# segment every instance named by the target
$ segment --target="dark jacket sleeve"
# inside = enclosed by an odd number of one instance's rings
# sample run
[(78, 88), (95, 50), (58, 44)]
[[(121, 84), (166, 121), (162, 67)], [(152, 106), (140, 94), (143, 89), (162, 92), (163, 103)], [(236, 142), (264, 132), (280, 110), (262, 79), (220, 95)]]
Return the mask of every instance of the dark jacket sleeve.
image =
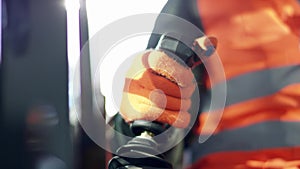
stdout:
[[(199, 37), (203, 35), (202, 33), (203, 29), (200, 18), (198, 13), (197, 4), (197, 0), (168, 0), (167, 2), (161, 11), (160, 15), (158, 17), (153, 30), (155, 32), (161, 32), (165, 33), (170, 32), (174, 32), (178, 34), (180, 34), (191, 37), (192, 38), (188, 41), (193, 41), (194, 39), (193, 38)], [(159, 34), (153, 33), (150, 38), (148, 44), (147, 49), (156, 47), (161, 35)], [(178, 17), (187, 22), (186, 23), (182, 22), (175, 18)], [(168, 17), (164, 14), (173, 15), (177, 17)]]

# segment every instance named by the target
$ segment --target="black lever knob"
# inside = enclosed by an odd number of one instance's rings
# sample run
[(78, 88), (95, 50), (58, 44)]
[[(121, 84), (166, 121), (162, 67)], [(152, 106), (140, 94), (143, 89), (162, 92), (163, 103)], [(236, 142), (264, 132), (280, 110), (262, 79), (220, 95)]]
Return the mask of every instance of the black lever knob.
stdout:
[(130, 128), (134, 135), (138, 136), (142, 134), (143, 132), (147, 131), (154, 134), (154, 135), (158, 135), (165, 131), (166, 130), (170, 127), (170, 125), (157, 122), (153, 121), (137, 120), (130, 124)]
[(138, 120), (133, 122), (130, 126), (131, 130), (136, 136), (125, 145), (121, 146), (117, 151), (118, 156), (113, 157), (110, 161), (108, 167), (110, 169), (131, 169), (129, 168), (135, 169), (139, 168), (146, 169), (171, 169), (173, 168), (171, 164), (165, 160), (164, 161), (164, 156), (160, 153), (158, 144), (152, 137), (160, 134), (170, 127), (168, 125), (157, 122), (153, 122), (141, 120)]

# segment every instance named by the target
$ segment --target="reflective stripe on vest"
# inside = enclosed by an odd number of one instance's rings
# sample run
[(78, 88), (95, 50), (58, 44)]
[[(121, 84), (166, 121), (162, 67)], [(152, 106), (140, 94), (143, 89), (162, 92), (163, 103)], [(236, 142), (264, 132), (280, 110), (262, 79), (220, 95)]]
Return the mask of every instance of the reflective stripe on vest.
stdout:
[[(287, 66), (257, 71), (246, 74), (227, 80), (227, 89), (226, 106), (227, 106), (244, 101), (273, 94), (285, 87), (292, 84), (300, 82), (300, 65), (295, 65), (291, 66)], [(210, 91), (214, 90), (217, 92), (221, 92), (220, 89), (224, 88), (224, 82), (215, 86), (209, 91), (203, 94), (201, 99), (204, 103), (201, 103), (202, 109), (201, 107), (202, 112), (207, 112), (211, 108), (211, 110), (217, 109), (218, 107), (210, 108)]]
[(219, 152), (240, 151), (258, 150), (263, 149), (281, 147), (290, 147), (300, 145), (300, 122), (294, 122), (272, 121), (267, 122), (259, 123), (246, 127), (223, 131), (210, 137), (206, 142), (200, 144), (198, 142), (193, 144), (191, 149), (192, 149), (194, 156), (194, 161), (206, 155)]

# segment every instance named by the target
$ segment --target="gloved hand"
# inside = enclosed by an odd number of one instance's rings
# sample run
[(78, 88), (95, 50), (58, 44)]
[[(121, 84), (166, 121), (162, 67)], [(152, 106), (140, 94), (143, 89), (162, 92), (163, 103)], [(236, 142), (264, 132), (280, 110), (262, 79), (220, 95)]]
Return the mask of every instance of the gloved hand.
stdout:
[(127, 73), (125, 83), (120, 109), (120, 113), (127, 123), (136, 120), (140, 120), (155, 121), (172, 125), (181, 128), (187, 127), (190, 121), (190, 115), (188, 111), (191, 105), (191, 100), (190, 98), (194, 91), (196, 85), (193, 74), (190, 68), (179, 63), (162, 51), (154, 50), (148, 50), (137, 56)]
[(293, 30), (293, 34), (294, 33), (298, 36), (300, 36), (300, 14), (296, 15), (294, 15), (286, 18), (285, 22), (290, 28), (292, 32)]

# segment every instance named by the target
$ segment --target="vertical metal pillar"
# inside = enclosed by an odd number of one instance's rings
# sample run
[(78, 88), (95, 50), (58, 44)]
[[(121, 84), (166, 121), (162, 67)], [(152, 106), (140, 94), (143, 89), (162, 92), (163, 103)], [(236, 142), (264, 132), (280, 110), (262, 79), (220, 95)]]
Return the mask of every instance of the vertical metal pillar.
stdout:
[(10, 169), (30, 169), (49, 168), (63, 169), (68, 168), (73, 169), (72, 162), (72, 146), (68, 113), (68, 80), (66, 30), (66, 14), (64, 5), (62, 0), (7, 0), (7, 29), (3, 33), (1, 77), (1, 85), (0, 92), (2, 101), (0, 114), (1, 118), (1, 134), (0, 138), (1, 142), (1, 168)]

